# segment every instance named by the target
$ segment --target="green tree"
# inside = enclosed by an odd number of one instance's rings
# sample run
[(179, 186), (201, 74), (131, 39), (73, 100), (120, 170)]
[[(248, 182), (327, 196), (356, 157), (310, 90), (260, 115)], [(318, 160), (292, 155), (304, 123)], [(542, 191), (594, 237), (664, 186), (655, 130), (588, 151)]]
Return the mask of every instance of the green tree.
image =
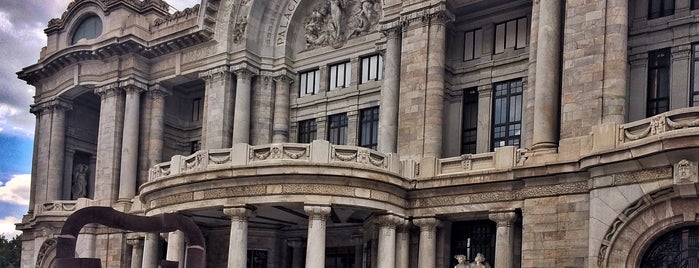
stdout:
[(18, 235), (11, 239), (6, 238), (5, 235), (0, 235), (0, 267), (13, 268), (19, 267), (21, 256), (21, 237), (22, 236)]

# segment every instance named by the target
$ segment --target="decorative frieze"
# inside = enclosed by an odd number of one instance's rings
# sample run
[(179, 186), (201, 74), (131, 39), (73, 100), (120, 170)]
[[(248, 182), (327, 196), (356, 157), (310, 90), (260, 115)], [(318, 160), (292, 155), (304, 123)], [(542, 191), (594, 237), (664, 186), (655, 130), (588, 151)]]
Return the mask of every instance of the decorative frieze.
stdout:
[(343, 46), (348, 39), (364, 35), (374, 30), (381, 16), (382, 11), (380, 2), (376, 0), (343, 0), (345, 1), (334, 0), (320, 2), (306, 18), (302, 22), (304, 26), (306, 43), (306, 49), (311, 49), (324, 46), (331, 46), (334, 48), (339, 48)]

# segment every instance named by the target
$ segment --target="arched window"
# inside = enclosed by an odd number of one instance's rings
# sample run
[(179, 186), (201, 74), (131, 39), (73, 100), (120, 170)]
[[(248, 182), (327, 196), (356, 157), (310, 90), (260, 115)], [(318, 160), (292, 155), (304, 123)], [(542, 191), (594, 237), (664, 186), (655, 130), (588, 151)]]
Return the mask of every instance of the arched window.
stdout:
[(655, 268), (668, 267), (686, 268), (699, 267), (699, 226), (688, 226), (673, 230), (657, 238), (645, 252), (641, 264), (641, 268), (651, 267)]
[(71, 45), (76, 43), (82, 39), (94, 39), (101, 35), (102, 31), (102, 22), (100, 18), (96, 15), (92, 15), (82, 20), (82, 21), (76, 29), (72, 37), (71, 41)]

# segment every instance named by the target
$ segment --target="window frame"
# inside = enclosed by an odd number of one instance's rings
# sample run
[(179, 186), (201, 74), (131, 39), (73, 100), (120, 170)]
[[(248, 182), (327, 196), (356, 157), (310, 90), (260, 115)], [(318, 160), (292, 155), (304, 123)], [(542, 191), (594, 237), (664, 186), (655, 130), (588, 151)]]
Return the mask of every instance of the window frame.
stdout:
[(692, 46), (692, 63), (690, 76), (690, 84), (689, 101), (688, 105), (691, 107), (699, 106), (699, 43), (693, 43)]
[[(669, 16), (674, 15), (675, 6), (676, 6), (675, 0), (649, 0), (648, 3), (648, 8), (647, 19), (650, 20)], [(653, 3), (655, 2), (660, 4), (660, 10), (654, 14), (653, 9)], [(671, 9), (667, 9), (666, 10), (665, 5), (669, 3), (673, 4)]]
[[(508, 49), (519, 50), (525, 48), (529, 45), (530, 20), (527, 16), (524, 16), (502, 22), (494, 24), (493, 39), (493, 54), (495, 55), (504, 53), (508, 51)], [(514, 22), (514, 29), (515, 33), (514, 38), (514, 43), (512, 46), (508, 46), (508, 32), (512, 30), (511, 27), (508, 27), (508, 24)], [(502, 51), (499, 50), (498, 35), (498, 27), (502, 25), (504, 27), (502, 35)], [(523, 36), (520, 36), (520, 21), (523, 20), (525, 22)], [(524, 44), (520, 44), (520, 38), (522, 38), (525, 40), (521, 40)]]
[(201, 97), (197, 98), (192, 99), (192, 106), (191, 121), (194, 122), (198, 122), (203, 119), (202, 118), (202, 104), (203, 102)]
[(310, 143), (317, 138), (317, 123), (315, 118), (304, 120), (298, 122), (297, 141), (299, 143)]
[[(471, 87), (463, 90), (462, 104), (461, 121), (460, 151), (461, 154), (475, 154), (477, 149), (478, 108), (479, 95), (477, 87)], [(475, 116), (469, 112), (475, 111)], [(467, 139), (471, 137), (473, 139)]]
[[(663, 49), (648, 51), (648, 69), (647, 78), (646, 101), (646, 117), (650, 117), (661, 113), (669, 111), (670, 106), (671, 54), (671, 48), (663, 48)], [(660, 77), (664, 75), (665, 81), (660, 80), (664, 77)], [(660, 105), (663, 101), (665, 105)], [(664, 57), (659, 60), (658, 57)]]
[(347, 143), (348, 122), (348, 118), (347, 113), (339, 113), (337, 114), (329, 115), (327, 118), (327, 139), (331, 144), (338, 145), (346, 145)]
[[(482, 28), (479, 28), (468, 31), (464, 31), (463, 61), (469, 61), (477, 59), (482, 55), (483, 49), (483, 32)], [(471, 49), (469, 49), (468, 45), (468, 39), (469, 33), (471, 36)]]
[[(361, 109), (359, 115), (360, 115), (359, 140), (359, 146), (375, 150), (377, 150), (378, 142), (378, 136), (379, 118), (380, 116), (379, 111), (379, 106), (369, 107), (370, 108)], [(369, 132), (369, 137), (367, 137), (365, 132)]]
[[(312, 69), (304, 71), (299, 73), (299, 97), (303, 97), (311, 95), (316, 95), (320, 90), (320, 68), (315, 68), (317, 69)], [(307, 79), (309, 74), (313, 74), (313, 78), (311, 80)], [(311, 89), (308, 86), (308, 81), (313, 82)]]
[[(328, 70), (328, 90), (331, 91), (335, 90), (349, 87), (351, 85), (352, 73), (352, 66), (351, 61), (345, 61), (335, 64), (329, 65)], [(342, 83), (340, 83), (338, 78), (340, 74), (343, 76)], [(341, 65), (344, 71), (341, 74), (339, 71)]]
[[(383, 67), (384, 69), (383, 57), (379, 54), (374, 54), (366, 56), (360, 58), (360, 72), (359, 83), (363, 84), (367, 83), (371, 81), (379, 81), (383, 79)], [(375, 66), (371, 61), (372, 58), (377, 58)], [(367, 70), (367, 65), (369, 65), (368, 68), (367, 75), (365, 75), (365, 70)], [(375, 68), (375, 70), (372, 75), (372, 68)]]
[[(493, 86), (491, 129), (491, 152), (496, 148), (506, 146), (514, 146), (519, 147), (521, 144), (522, 120), (523, 96), (524, 84), (522, 79), (513, 79), (492, 84)], [(498, 120), (503, 118), (498, 118), (498, 100), (505, 100), (503, 107), (505, 107), (504, 112), (504, 122), (498, 122)], [(504, 95), (498, 95), (498, 86), (506, 86)], [(519, 101), (518, 106), (515, 102), (515, 115), (511, 112), (512, 105), (511, 101), (514, 97), (514, 102)], [(495, 129), (502, 127), (504, 131), (498, 131)], [(497, 137), (498, 133), (504, 133), (502, 137)], [(518, 90), (513, 92), (513, 88)], [(509, 134), (514, 132), (518, 134)], [(505, 144), (497, 144), (503, 142)]]
[[(79, 23), (77, 23), (70, 36), (70, 45), (74, 45), (78, 43), (81, 39), (90, 40), (95, 39), (101, 36), (104, 30), (104, 24), (101, 17), (94, 13), (90, 13), (79, 20)], [(97, 23), (94, 26), (94, 33), (84, 33), (87, 29), (87, 27), (93, 27), (86, 24), (89, 23)]]

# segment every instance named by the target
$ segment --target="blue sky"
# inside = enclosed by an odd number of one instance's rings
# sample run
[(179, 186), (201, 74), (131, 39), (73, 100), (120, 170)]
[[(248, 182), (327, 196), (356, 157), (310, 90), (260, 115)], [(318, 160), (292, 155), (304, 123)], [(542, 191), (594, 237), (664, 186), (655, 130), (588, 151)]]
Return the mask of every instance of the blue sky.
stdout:
[[(11, 236), (20, 233), (14, 230), (14, 223), (18, 222), (28, 209), (33, 138), (35, 117), (29, 113), (29, 106), (33, 101), (34, 88), (17, 78), (15, 73), (25, 67), (37, 62), (41, 48), (46, 45), (46, 36), (43, 31), (51, 18), (60, 17), (71, 0), (0, 0), (0, 58), (4, 59), (0, 67), (0, 124), (0, 234)], [(167, 0), (175, 9), (180, 10), (197, 4), (201, 0)]]

